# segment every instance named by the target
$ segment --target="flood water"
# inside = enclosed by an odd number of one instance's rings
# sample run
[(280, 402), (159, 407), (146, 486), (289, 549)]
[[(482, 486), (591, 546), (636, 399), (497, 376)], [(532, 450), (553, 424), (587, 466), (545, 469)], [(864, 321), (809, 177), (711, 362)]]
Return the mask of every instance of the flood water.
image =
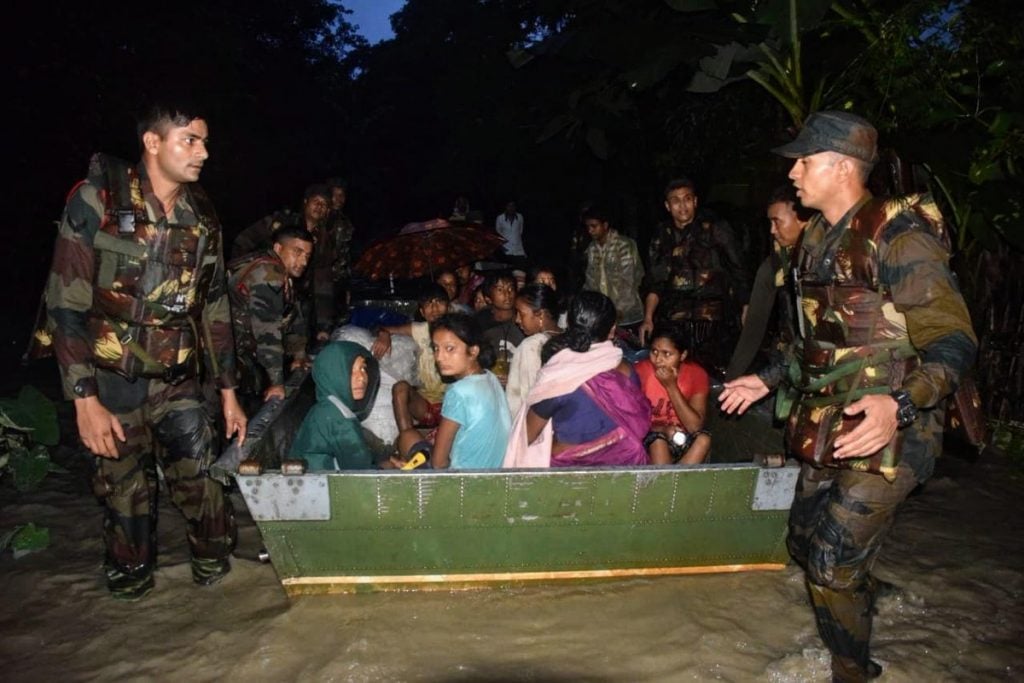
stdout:
[[(28, 520), (51, 527), (51, 548), (14, 561), (8, 551), (0, 561), (0, 675), (5, 681), (78, 680), (518, 681), (827, 681), (828, 659), (815, 630), (800, 571), (792, 565), (781, 572), (675, 577), (580, 585), (533, 586), (518, 589), (286, 598), (271, 566), (252, 560), (260, 544), (255, 528), (245, 526), (233, 572), (220, 584), (200, 589), (191, 583), (180, 517), (168, 506), (161, 511), (161, 557), (156, 589), (140, 603), (122, 604), (108, 598), (101, 577), (100, 511), (79, 473), (53, 476), (40, 493), (7, 495), (0, 513), (0, 530)], [(905, 504), (876, 567), (877, 575), (902, 587), (902, 593), (880, 602), (874, 640), (874, 657), (886, 667), (881, 681), (977, 681), (1024, 680), (1024, 555), (1021, 544), (1024, 473), (999, 457), (987, 457), (974, 466), (946, 457), (936, 478)]]

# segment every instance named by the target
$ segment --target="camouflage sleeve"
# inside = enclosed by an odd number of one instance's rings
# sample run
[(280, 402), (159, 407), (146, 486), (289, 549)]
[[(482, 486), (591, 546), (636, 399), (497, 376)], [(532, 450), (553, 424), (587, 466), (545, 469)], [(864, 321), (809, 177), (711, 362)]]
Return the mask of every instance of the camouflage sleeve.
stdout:
[(738, 243), (731, 226), (726, 221), (715, 221), (713, 228), (714, 239), (718, 246), (723, 258), (723, 266), (729, 274), (733, 297), (737, 304), (741, 306), (745, 305), (749, 302), (750, 292), (750, 276), (744, 265)]
[(306, 357), (306, 349), (308, 342), (308, 322), (304, 316), (302, 307), (295, 304), (293, 315), (290, 323), (284, 331), (284, 335), (283, 346), (285, 354), (294, 358), (298, 359)]
[(47, 323), (53, 334), (54, 351), (60, 370), (64, 395), (69, 399), (77, 398), (72, 388), (82, 379), (88, 387), (87, 395), (95, 394), (95, 369), (93, 359), (93, 341), (88, 330), (87, 313), (92, 305), (95, 262), (93, 248), (93, 239), (99, 228), (104, 210), (103, 202), (96, 187), (90, 183), (83, 183), (71, 195), (65, 208), (56, 240), (52, 264), (46, 287)]
[(891, 289), (896, 310), (905, 315), (909, 337), (920, 354), (922, 362), (904, 381), (903, 388), (907, 390), (916, 405), (923, 408), (933, 407), (956, 389), (961, 377), (972, 365), (977, 350), (977, 341), (967, 308), (948, 265), (948, 252), (931, 234), (920, 229), (910, 229), (890, 236), (879, 245), (880, 277)]
[(207, 344), (206, 357), (211, 366), (212, 373), (220, 389), (234, 388), (236, 384), (236, 363), (229, 297), (227, 287), (225, 265), (221, 240), (219, 232), (210, 251), (204, 255), (203, 259), (214, 259), (214, 268), (201, 316)]
[(253, 270), (249, 278), (249, 302), (252, 333), (256, 343), (256, 361), (265, 370), (272, 385), (284, 384), (284, 351), (282, 323), (284, 315), (284, 283), (283, 273), (276, 269), (265, 267), (258, 267)]

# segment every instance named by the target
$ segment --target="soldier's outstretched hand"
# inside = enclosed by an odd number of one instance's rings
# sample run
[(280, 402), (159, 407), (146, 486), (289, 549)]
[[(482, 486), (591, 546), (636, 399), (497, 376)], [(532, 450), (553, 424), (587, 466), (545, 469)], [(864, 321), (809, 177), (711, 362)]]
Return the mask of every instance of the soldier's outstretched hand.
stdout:
[(863, 414), (865, 418), (853, 430), (835, 440), (833, 457), (837, 459), (868, 456), (877, 452), (890, 442), (897, 430), (897, 403), (890, 395), (874, 394), (865, 396), (844, 408), (844, 414), (848, 416)]
[(241, 446), (245, 441), (247, 422), (247, 418), (237, 399), (234, 389), (221, 389), (222, 411), (224, 415), (225, 425), (225, 437), (229, 439), (237, 433), (238, 439), (238, 445)]
[(724, 384), (724, 388), (718, 398), (721, 410), (728, 414), (743, 414), (749, 407), (768, 394), (770, 390), (757, 375), (745, 375)]
[(77, 425), (80, 437), (84, 445), (96, 456), (113, 459), (119, 459), (116, 441), (125, 442), (126, 438), (123, 427), (114, 415), (105, 408), (96, 396), (92, 396), (85, 398), (75, 399), (76, 417)]

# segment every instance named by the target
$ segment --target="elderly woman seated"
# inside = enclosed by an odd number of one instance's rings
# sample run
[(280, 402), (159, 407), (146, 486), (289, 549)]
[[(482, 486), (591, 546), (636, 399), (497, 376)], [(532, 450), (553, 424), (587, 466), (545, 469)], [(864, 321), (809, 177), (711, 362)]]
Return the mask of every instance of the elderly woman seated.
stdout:
[(616, 311), (610, 299), (597, 292), (583, 291), (570, 304), (567, 331), (547, 342), (542, 351), (543, 367), (516, 418), (504, 460), (504, 467), (554, 467), (640, 465), (649, 463), (643, 442), (651, 422), (651, 406), (641, 392), (638, 378), (629, 363), (623, 360), (621, 351), (610, 342), (615, 329)]

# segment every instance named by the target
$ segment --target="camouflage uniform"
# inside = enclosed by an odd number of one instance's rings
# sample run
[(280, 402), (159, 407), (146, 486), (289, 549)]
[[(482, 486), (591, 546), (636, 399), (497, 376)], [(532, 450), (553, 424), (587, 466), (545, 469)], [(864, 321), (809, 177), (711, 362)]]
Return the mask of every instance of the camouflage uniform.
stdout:
[(336, 270), (338, 257), (339, 244), (337, 240), (336, 225), (329, 221), (324, 221), (314, 232), (315, 248), (307, 272), (307, 278), (311, 279), (313, 294), (313, 328), (317, 331), (331, 331), (337, 323), (338, 312), (335, 297)]
[(335, 257), (332, 267), (332, 273), (336, 282), (346, 283), (351, 277), (352, 246), (355, 230), (354, 226), (349, 218), (342, 211), (333, 211), (328, 218), (328, 222), (335, 246)]
[(102, 155), (93, 156), (88, 178), (70, 194), (59, 230), (47, 291), (48, 320), (67, 398), (96, 396), (124, 427), (126, 443), (116, 442), (120, 459), (96, 458), (94, 489), (107, 506), (104, 526), (108, 584), (113, 593), (133, 598), (151, 587), (156, 558), (156, 464), (160, 465), (173, 501), (187, 519), (194, 580), (204, 584), (226, 573), (235, 538), (234, 516), (219, 484), (208, 478), (206, 471), (213, 459), (211, 426), (200, 399), (199, 372), (204, 365), (223, 389), (234, 387), (235, 363), (219, 223), (206, 195), (197, 184), (186, 185), (169, 215), (165, 215), (141, 163), (135, 167)]
[(333, 281), (330, 290), (333, 295), (334, 314), (335, 322), (340, 322), (339, 318), (344, 317), (348, 302), (351, 276), (353, 243), (355, 228), (351, 221), (343, 211), (332, 211), (328, 218), (328, 234), (332, 236), (334, 245), (335, 257), (331, 267), (331, 276)]
[[(317, 330), (329, 330), (333, 328), (337, 315), (335, 304), (335, 273), (339, 250), (339, 243), (335, 224), (326, 221), (313, 232), (315, 246), (310, 264), (303, 276), (295, 285), (306, 324)], [(266, 217), (250, 226), (236, 237), (232, 249), (232, 260), (269, 248), (273, 244), (273, 234), (282, 227), (305, 227), (305, 221), (302, 213), (283, 210)]]
[(618, 313), (618, 324), (622, 326), (635, 324), (643, 320), (643, 309), (639, 294), (639, 289), (645, 272), (635, 241), (613, 229), (608, 232), (605, 244), (601, 245), (594, 239), (586, 249), (587, 264), (585, 278), (584, 289), (600, 292), (612, 300)]
[(656, 326), (670, 324), (688, 326), (692, 334), (696, 359), (710, 367), (723, 368), (728, 358), (722, 354), (731, 352), (733, 344), (722, 335), (735, 336), (739, 311), (748, 301), (750, 283), (732, 230), (728, 223), (699, 214), (692, 222), (680, 229), (669, 223), (662, 224), (649, 244), (650, 271), (648, 289), (658, 295), (659, 301), (654, 320)]
[(301, 358), (305, 356), (306, 332), (300, 309), (296, 301), (293, 283), (280, 259), (272, 250), (238, 259), (227, 265), (229, 270), (228, 287), (238, 364), (239, 393), (247, 399), (246, 409), (258, 404), (262, 393), (267, 387), (284, 384), (286, 357)]
[[(801, 393), (787, 423), (787, 448), (805, 461), (790, 516), (789, 550), (805, 570), (821, 637), (833, 654), (833, 675), (839, 680), (862, 680), (872, 668), (869, 651), (875, 583), (869, 572), (899, 503), (931, 474), (942, 445), (944, 403), (974, 359), (976, 341), (967, 310), (948, 266), (949, 253), (940, 213), (929, 197), (914, 196), (883, 201), (871, 199), (869, 194), (832, 227), (820, 215), (811, 220), (799, 250), (796, 278), (802, 347), (790, 376)], [(872, 457), (832, 462), (832, 441), (857, 422), (841, 416), (843, 406), (870, 393), (885, 393), (901, 388), (907, 391), (920, 412), (913, 424), (898, 430), (891, 444)], [(758, 374), (772, 388), (788, 374), (778, 363)]]

